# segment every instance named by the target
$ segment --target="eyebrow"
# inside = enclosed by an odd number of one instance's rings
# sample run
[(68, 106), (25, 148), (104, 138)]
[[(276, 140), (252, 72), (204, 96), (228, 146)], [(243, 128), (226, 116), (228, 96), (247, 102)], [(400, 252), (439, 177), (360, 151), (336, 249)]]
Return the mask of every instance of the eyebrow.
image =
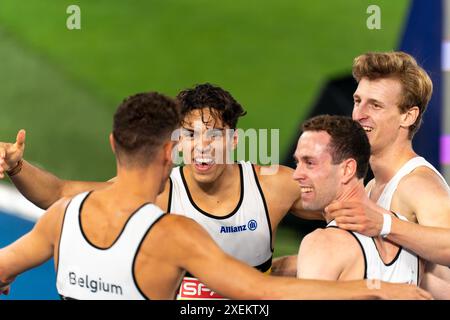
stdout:
[[(379, 104), (383, 106), (384, 106), (386, 105), (382, 102), (376, 99), (371, 98), (367, 100), (371, 103), (375, 103)], [(357, 94), (353, 94), (353, 98), (356, 99), (361, 99), (361, 97)]]
[(307, 161), (310, 160), (310, 161), (314, 160), (314, 157), (305, 155), (306, 156), (302, 156), (301, 158), (303, 161)]
[(378, 104), (384, 106), (386, 105), (382, 102), (376, 99), (368, 99), (369, 102)]
[[(218, 130), (223, 131), (227, 129), (225, 128), (217, 127), (219, 128), (211, 128), (207, 130)], [(184, 127), (182, 127), (182, 129), (193, 132), (195, 131), (195, 129)]]

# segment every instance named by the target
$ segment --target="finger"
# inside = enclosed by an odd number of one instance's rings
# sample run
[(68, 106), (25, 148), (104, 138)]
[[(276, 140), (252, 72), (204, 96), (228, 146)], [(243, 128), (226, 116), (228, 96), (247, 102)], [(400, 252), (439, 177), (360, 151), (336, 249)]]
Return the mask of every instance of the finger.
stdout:
[(1, 148), (0, 149), (0, 159), (4, 159), (6, 156), (6, 151), (3, 147)]
[(8, 165), (5, 161), (0, 159), (0, 169), (3, 171), (9, 170), (9, 166)]
[(349, 223), (350, 224), (338, 224), (338, 227), (345, 230), (357, 232), (361, 229), (361, 226), (357, 224), (353, 224)]
[(24, 129), (20, 129), (18, 133), (16, 138), (16, 142), (15, 144), (17, 148), (23, 148), (24, 144), (25, 144), (26, 132)]
[(361, 224), (361, 222), (359, 218), (358, 217), (348, 216), (338, 216), (340, 217), (336, 217), (335, 221), (338, 226), (339, 226), (342, 224)]
[(353, 202), (345, 201), (347, 202), (339, 201), (335, 201), (331, 203), (325, 208), (325, 211), (330, 213), (334, 211), (346, 209), (351, 209), (356, 207), (357, 205), (357, 203)]
[(356, 210), (346, 209), (339, 209), (328, 214), (328, 217), (330, 217), (333, 219), (341, 218), (342, 217), (346, 217), (353, 218), (358, 217), (358, 216), (355, 211)]

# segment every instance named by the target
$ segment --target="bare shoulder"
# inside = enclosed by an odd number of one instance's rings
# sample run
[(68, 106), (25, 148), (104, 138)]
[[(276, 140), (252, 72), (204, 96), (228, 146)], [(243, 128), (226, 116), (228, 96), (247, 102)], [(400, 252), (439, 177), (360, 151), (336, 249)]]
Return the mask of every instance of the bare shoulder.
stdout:
[(344, 271), (355, 264), (360, 256), (360, 249), (357, 248), (358, 245), (351, 234), (347, 231), (335, 228), (327, 228), (325, 229), (319, 229), (307, 235), (301, 243), (299, 251), (297, 269), (297, 274), (298, 278), (329, 280), (337, 280)]
[(156, 244), (159, 249), (157, 252), (160, 252), (162, 256), (174, 251), (185, 252), (194, 252), (196, 248), (207, 244), (209, 237), (207, 233), (200, 225), (190, 218), (173, 213), (165, 213), (155, 224), (151, 229), (144, 242), (141, 250), (148, 252), (154, 250)]
[(57, 240), (60, 234), (66, 210), (72, 198), (68, 197), (64, 197), (55, 202), (41, 217), (38, 221), (35, 226), (36, 231), (47, 235), (51, 240)]
[(261, 183), (262, 187), (266, 189), (270, 189), (271, 192), (281, 191), (285, 192), (291, 190), (296, 193), (300, 192), (296, 182), (293, 180), (293, 176), (294, 170), (289, 167), (281, 165), (271, 168), (268, 166), (264, 166), (254, 165), (255, 169), (258, 179)]
[(396, 191), (401, 198), (407, 199), (416, 197), (419, 193), (423, 199), (429, 196), (434, 198), (438, 195), (449, 195), (449, 190), (445, 182), (431, 169), (427, 167), (422, 166), (417, 168), (407, 175), (401, 179), (398, 186)]
[(63, 197), (52, 204), (41, 218), (42, 219), (46, 219), (44, 218), (51, 219), (62, 219), (65, 212), (67, 208), (73, 197)]
[(301, 247), (305, 249), (314, 251), (319, 250), (324, 253), (333, 252), (339, 252), (339, 255), (349, 253), (351, 248), (356, 247), (357, 244), (354, 238), (348, 231), (337, 228), (326, 228), (324, 229), (317, 229), (304, 237), (301, 243)]

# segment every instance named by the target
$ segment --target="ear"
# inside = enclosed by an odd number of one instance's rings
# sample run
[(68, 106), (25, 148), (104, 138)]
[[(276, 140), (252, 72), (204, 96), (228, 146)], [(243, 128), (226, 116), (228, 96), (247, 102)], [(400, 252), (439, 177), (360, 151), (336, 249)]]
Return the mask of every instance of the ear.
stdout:
[(116, 150), (115, 141), (112, 133), (110, 133), (109, 138), (110, 145), (112, 150), (114, 154), (116, 154)]
[(172, 163), (173, 162), (172, 155), (174, 146), (175, 148), (176, 146), (176, 142), (174, 141), (167, 141), (163, 146), (163, 151), (164, 163), (168, 163), (168, 162)]
[(357, 163), (355, 159), (350, 158), (345, 160), (341, 163), (342, 167), (342, 184), (346, 184), (350, 182), (352, 178), (356, 176), (357, 167)]
[(238, 129), (233, 129), (234, 133), (233, 131), (232, 144), (232, 150), (236, 150), (239, 140), (239, 138)]
[(414, 106), (410, 108), (405, 113), (401, 114), (401, 122), (400, 126), (406, 128), (407, 128), (413, 125), (416, 121), (419, 115), (419, 108), (416, 106)]

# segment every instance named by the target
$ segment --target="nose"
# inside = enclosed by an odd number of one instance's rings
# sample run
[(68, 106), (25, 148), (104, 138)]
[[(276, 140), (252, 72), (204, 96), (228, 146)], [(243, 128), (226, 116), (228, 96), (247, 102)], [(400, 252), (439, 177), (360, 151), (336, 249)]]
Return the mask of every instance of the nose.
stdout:
[(355, 105), (352, 112), (352, 116), (353, 120), (358, 121), (369, 118), (368, 117), (368, 107), (367, 103), (363, 102), (360, 102), (358, 106)]
[(212, 139), (208, 137), (209, 136), (205, 133), (202, 133), (197, 136), (195, 140), (195, 149), (200, 152), (205, 153), (209, 151), (211, 147), (211, 145)]
[(304, 171), (302, 164), (299, 162), (296, 167), (296, 169), (295, 169), (292, 177), (295, 181), (300, 182), (304, 180), (305, 180), (306, 177)]

